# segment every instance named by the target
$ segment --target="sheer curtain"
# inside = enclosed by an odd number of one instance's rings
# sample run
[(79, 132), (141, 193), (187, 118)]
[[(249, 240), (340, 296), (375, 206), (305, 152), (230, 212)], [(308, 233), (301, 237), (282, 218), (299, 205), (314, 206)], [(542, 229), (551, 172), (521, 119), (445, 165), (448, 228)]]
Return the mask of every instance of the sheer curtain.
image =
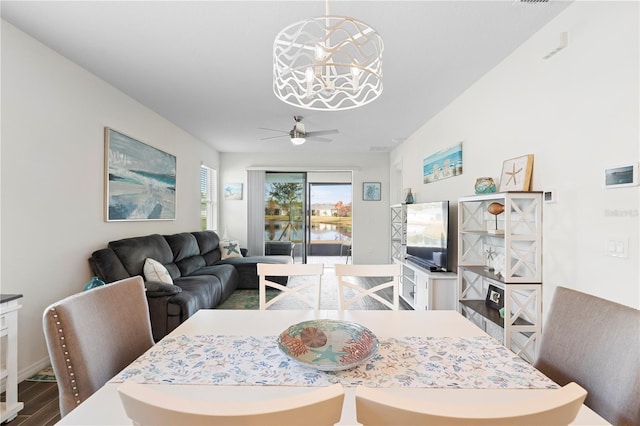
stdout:
[(247, 195), (248, 199), (247, 206), (248, 210), (247, 215), (248, 221), (247, 244), (248, 254), (254, 256), (264, 255), (264, 206), (265, 170), (247, 170)]

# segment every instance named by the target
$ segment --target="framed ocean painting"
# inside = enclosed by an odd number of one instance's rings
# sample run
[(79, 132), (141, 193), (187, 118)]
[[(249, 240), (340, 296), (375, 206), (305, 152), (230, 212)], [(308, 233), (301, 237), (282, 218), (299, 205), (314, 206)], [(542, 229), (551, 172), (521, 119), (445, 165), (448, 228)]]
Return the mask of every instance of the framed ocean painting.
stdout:
[(115, 221), (176, 220), (176, 157), (107, 127), (105, 132), (105, 221)]
[(423, 159), (423, 183), (431, 183), (440, 180), (456, 176), (461, 175), (463, 170), (462, 163), (462, 141), (460, 143), (430, 155)]

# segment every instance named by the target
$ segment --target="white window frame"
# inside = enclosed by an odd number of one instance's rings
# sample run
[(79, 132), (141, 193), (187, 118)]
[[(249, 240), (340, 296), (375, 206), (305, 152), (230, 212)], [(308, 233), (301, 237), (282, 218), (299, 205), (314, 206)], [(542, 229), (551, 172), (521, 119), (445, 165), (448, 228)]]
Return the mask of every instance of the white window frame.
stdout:
[(217, 170), (201, 164), (200, 182), (201, 198), (201, 219), (205, 219), (206, 225), (205, 230), (217, 231), (218, 227), (218, 198), (217, 193), (218, 183)]

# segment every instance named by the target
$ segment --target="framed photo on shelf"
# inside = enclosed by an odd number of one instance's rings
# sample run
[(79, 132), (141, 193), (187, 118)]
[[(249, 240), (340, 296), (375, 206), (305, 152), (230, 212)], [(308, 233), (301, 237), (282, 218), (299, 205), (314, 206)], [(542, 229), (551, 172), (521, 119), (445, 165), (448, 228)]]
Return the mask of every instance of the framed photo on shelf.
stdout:
[(504, 305), (504, 291), (500, 288), (493, 285), (489, 285), (488, 288), (485, 301), (486, 305), (495, 310), (500, 310)]
[(381, 201), (381, 182), (363, 182), (363, 201)]
[(529, 154), (520, 157), (504, 160), (501, 175), (499, 192), (513, 191), (529, 191), (533, 165), (533, 154)]

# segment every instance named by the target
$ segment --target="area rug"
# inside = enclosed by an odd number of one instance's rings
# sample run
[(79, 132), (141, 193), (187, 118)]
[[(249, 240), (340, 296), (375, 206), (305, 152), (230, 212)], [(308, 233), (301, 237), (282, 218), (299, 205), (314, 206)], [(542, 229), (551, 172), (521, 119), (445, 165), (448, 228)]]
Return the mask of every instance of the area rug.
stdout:
[(56, 382), (55, 376), (51, 367), (46, 367), (34, 375), (26, 379), (26, 381), (33, 382)]

